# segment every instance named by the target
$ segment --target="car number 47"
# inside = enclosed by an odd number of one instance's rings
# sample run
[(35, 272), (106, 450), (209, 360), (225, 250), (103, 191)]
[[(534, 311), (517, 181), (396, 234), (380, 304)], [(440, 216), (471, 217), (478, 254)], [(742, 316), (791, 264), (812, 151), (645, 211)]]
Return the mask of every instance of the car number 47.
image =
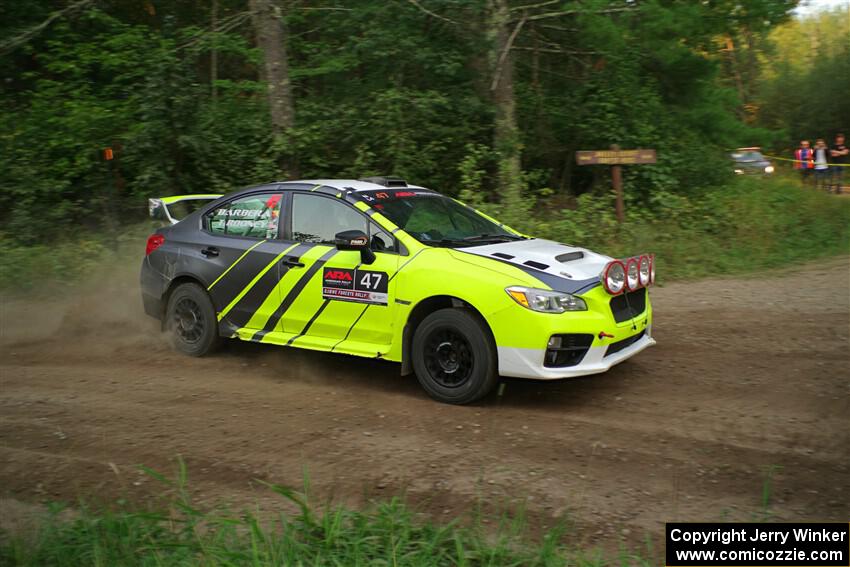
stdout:
[(362, 287), (368, 290), (379, 289), (381, 281), (383, 277), (383, 274), (375, 273), (364, 273), (362, 277), (360, 283)]

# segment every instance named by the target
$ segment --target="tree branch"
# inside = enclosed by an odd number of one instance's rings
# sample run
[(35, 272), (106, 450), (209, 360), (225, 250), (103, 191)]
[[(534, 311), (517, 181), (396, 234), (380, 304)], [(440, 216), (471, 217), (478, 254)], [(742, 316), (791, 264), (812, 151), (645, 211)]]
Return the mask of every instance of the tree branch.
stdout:
[(542, 7), (553, 4), (561, 2), (563, 0), (549, 0), (535, 4), (531, 4), (509, 8), (509, 11), (522, 11)]
[(448, 18), (435, 13), (427, 9), (418, 2), (418, 0), (408, 0), (411, 4), (424, 13), (430, 16), (444, 21), (455, 25), (459, 23)]
[(306, 11), (343, 11), (350, 12), (354, 10), (352, 8), (336, 7), (298, 7), (295, 9)]
[(79, 0), (61, 10), (51, 13), (49, 17), (42, 22), (21, 33), (18, 35), (0, 43), (0, 53), (4, 54), (29, 41), (38, 35), (54, 21), (81, 9), (92, 3), (92, 0)]
[(511, 50), (536, 51), (547, 53), (553, 53), (573, 55), (597, 55), (601, 53), (597, 51), (591, 51), (571, 50), (556, 48), (547, 48), (520, 46), (513, 46)]
[(178, 49), (183, 49), (194, 46), (206, 38), (207, 35), (214, 34), (223, 34), (243, 25), (246, 21), (250, 19), (251, 15), (251, 11), (244, 11), (232, 15), (219, 21), (216, 29), (209, 28), (199, 32), (187, 41), (177, 46)]
[(578, 28), (567, 28), (559, 26), (548, 24), (542, 24), (538, 26), (543, 29), (547, 29), (564, 32), (572, 33), (576, 33), (580, 31)]
[(517, 24), (508, 39), (501, 53), (495, 70), (493, 79), (490, 88), (494, 92), (501, 78), (502, 70), (507, 57), (519, 32), (527, 20), (524, 16)]
[(569, 10), (557, 12), (547, 12), (525, 17), (523, 18), (529, 21), (533, 21), (582, 14), (594, 14), (599, 15), (634, 11), (636, 8), (628, 7), (624, 7), (620, 8), (612, 8), (600, 10), (587, 11), (575, 10)]

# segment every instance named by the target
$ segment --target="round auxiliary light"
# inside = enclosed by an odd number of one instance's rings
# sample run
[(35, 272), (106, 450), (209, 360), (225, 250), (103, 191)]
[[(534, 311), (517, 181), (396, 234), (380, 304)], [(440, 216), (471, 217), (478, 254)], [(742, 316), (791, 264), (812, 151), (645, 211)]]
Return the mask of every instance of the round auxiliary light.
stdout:
[(626, 272), (624, 264), (617, 259), (608, 263), (603, 271), (603, 275), (602, 279), (604, 287), (609, 294), (616, 295), (622, 292), (625, 288)]
[(645, 255), (641, 255), (639, 259), (639, 280), (641, 286), (645, 286), (649, 285), (651, 280), (650, 273), (650, 260), (649, 256)]
[(639, 281), (638, 258), (629, 258), (626, 263), (626, 281), (627, 287), (631, 292), (639, 288)]
[(656, 280), (656, 262), (655, 255), (651, 254), (649, 257), (650, 261), (650, 281), (653, 285)]

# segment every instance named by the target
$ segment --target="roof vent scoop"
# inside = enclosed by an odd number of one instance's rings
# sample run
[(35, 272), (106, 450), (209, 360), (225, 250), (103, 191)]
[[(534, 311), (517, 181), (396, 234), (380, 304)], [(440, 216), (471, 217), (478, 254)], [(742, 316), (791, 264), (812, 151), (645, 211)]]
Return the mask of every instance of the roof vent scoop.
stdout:
[(372, 177), (360, 178), (359, 181), (377, 184), (386, 187), (408, 187), (407, 182), (402, 178), (390, 176), (376, 176)]
[(581, 259), (585, 256), (582, 251), (576, 251), (558, 255), (555, 259), (559, 262), (564, 263), (576, 260)]

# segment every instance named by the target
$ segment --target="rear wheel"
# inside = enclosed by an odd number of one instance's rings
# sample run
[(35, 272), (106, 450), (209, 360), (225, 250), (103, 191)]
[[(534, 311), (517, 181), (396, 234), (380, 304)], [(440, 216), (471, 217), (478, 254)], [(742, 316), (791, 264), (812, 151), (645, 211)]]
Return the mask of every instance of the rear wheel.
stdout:
[(439, 310), (426, 317), (415, 331), (411, 353), (415, 373), (420, 383), (430, 396), (438, 401), (455, 404), (465, 404), (479, 399), (491, 392), (497, 382), (496, 355), (489, 332), (481, 321), (468, 311), (453, 308)]
[(219, 345), (221, 340), (218, 333), (218, 326), (213, 305), (206, 291), (194, 283), (185, 283), (178, 286), (170, 295), (166, 311), (166, 323), (172, 345), (177, 350), (187, 355), (199, 357), (211, 352)]

